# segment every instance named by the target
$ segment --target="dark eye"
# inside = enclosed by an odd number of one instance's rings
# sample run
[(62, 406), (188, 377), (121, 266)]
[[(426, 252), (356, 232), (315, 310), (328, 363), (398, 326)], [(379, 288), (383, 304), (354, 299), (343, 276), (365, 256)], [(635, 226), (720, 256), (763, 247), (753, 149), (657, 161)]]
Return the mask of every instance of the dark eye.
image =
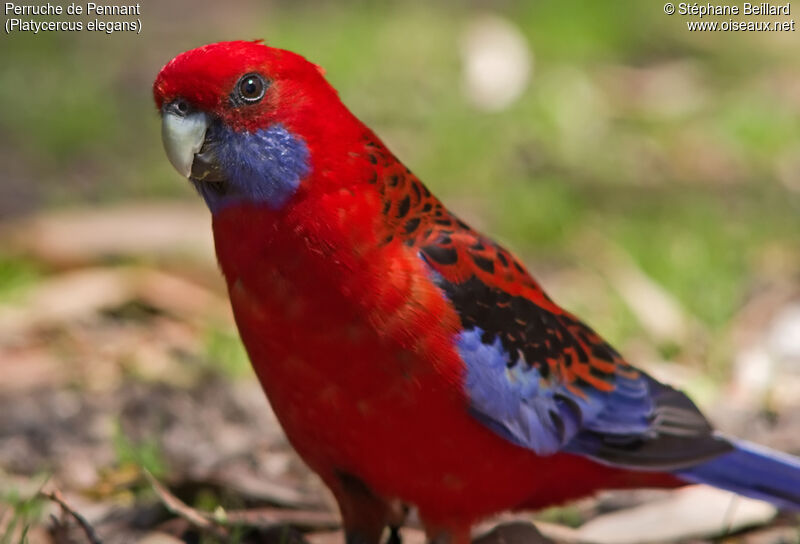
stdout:
[(261, 75), (257, 74), (247, 74), (240, 79), (236, 87), (237, 93), (242, 102), (249, 104), (253, 104), (259, 102), (263, 97), (267, 87), (267, 83)]

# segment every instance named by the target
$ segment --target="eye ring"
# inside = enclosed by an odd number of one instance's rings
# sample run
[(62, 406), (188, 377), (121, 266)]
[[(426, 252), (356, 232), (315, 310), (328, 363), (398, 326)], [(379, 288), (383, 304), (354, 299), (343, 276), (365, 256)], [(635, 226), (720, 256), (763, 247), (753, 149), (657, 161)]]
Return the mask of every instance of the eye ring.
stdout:
[(254, 104), (260, 102), (264, 96), (269, 83), (258, 73), (250, 73), (241, 77), (237, 83), (235, 89), (236, 95), (243, 104)]

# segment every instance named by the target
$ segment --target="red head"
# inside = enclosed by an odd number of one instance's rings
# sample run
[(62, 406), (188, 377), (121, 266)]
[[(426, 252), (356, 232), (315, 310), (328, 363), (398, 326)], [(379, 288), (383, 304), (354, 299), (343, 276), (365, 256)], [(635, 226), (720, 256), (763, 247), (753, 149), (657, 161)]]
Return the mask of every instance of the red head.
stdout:
[[(287, 122), (302, 112), (303, 104), (312, 101), (319, 107), (338, 103), (337, 93), (324, 79), (321, 68), (298, 55), (289, 51), (268, 47), (259, 41), (231, 41), (207, 45), (180, 54), (164, 66), (158, 75), (153, 87), (155, 102), (159, 109), (177, 99), (184, 99), (197, 109), (217, 116), (237, 130), (253, 130), (266, 127), (270, 122)], [(247, 104), (238, 96), (245, 82), (236, 87), (243, 77), (251, 74), (263, 77), (264, 97)]]
[(357, 140), (364, 128), (341, 103), (336, 92), (325, 80), (319, 67), (292, 52), (268, 47), (260, 42), (235, 41), (211, 44), (180, 54), (163, 67), (154, 84), (154, 99), (162, 115), (162, 135), (167, 154), (176, 169), (195, 183), (213, 211), (230, 202), (243, 200), (261, 202), (274, 208), (282, 206), (312, 172), (331, 160), (334, 147), (339, 157), (344, 142)]

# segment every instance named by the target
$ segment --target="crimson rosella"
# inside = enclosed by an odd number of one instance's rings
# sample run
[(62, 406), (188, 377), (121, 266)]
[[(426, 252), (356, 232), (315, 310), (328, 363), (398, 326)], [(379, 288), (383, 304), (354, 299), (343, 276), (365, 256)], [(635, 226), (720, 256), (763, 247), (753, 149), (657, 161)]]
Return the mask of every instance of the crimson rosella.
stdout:
[(180, 54), (163, 67), (154, 84), (154, 97), (162, 119), (162, 137), (169, 160), (195, 186), (211, 210), (217, 258), (225, 277), (239, 332), (260, 381), (293, 447), (333, 492), (340, 508), (348, 543), (377, 544), (386, 528), (402, 523), (399, 505), (415, 505), (431, 542), (466, 543), (473, 523), (499, 511), (542, 508), (607, 488), (672, 487), (699, 481), (788, 508), (800, 510), (800, 459), (719, 435), (687, 396), (634, 368), (588, 326), (553, 302), (513, 254), (455, 217), (344, 105), (319, 68), (299, 55), (255, 42), (236, 41), (209, 45)]

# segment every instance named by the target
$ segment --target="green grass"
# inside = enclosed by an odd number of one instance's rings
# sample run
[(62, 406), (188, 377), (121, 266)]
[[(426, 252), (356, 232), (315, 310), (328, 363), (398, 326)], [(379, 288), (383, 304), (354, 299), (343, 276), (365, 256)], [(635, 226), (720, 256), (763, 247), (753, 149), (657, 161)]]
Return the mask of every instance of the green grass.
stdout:
[[(669, 194), (659, 202), (639, 202), (620, 211), (619, 215), (603, 219), (609, 222), (612, 235), (636, 260), (645, 272), (675, 295), (691, 313), (713, 328), (722, 326), (742, 303), (749, 283), (755, 273), (753, 267), (762, 248), (770, 241), (790, 247), (800, 225), (794, 217), (791, 202), (765, 198), (756, 190), (733, 196), (720, 192), (704, 193), (696, 190), (689, 194)], [(773, 217), (767, 217), (757, 206), (766, 203)]]
[(0, 302), (12, 301), (19, 297), (25, 290), (35, 284), (42, 276), (42, 272), (38, 264), (28, 259), (12, 257), (0, 254)]
[(168, 467), (160, 443), (156, 437), (148, 437), (142, 440), (133, 440), (126, 435), (121, 425), (118, 421), (115, 426), (112, 441), (117, 465), (121, 467), (132, 465), (147, 470), (156, 478), (161, 478), (168, 474)]
[(535, 517), (537, 521), (548, 522), (575, 528), (579, 527), (584, 522), (583, 517), (577, 506), (564, 506), (562, 507), (551, 507), (537, 513)]
[(208, 331), (206, 337), (206, 358), (209, 369), (223, 376), (236, 379), (252, 375), (252, 371), (248, 356), (238, 335), (234, 332), (212, 327)]
[(0, 544), (27, 544), (29, 540), (27, 534), (30, 528), (40, 522), (44, 514), (44, 508), (48, 501), (37, 493), (27, 497), (22, 495), (14, 488), (0, 491), (0, 519), (8, 520), (3, 531), (0, 535)]

